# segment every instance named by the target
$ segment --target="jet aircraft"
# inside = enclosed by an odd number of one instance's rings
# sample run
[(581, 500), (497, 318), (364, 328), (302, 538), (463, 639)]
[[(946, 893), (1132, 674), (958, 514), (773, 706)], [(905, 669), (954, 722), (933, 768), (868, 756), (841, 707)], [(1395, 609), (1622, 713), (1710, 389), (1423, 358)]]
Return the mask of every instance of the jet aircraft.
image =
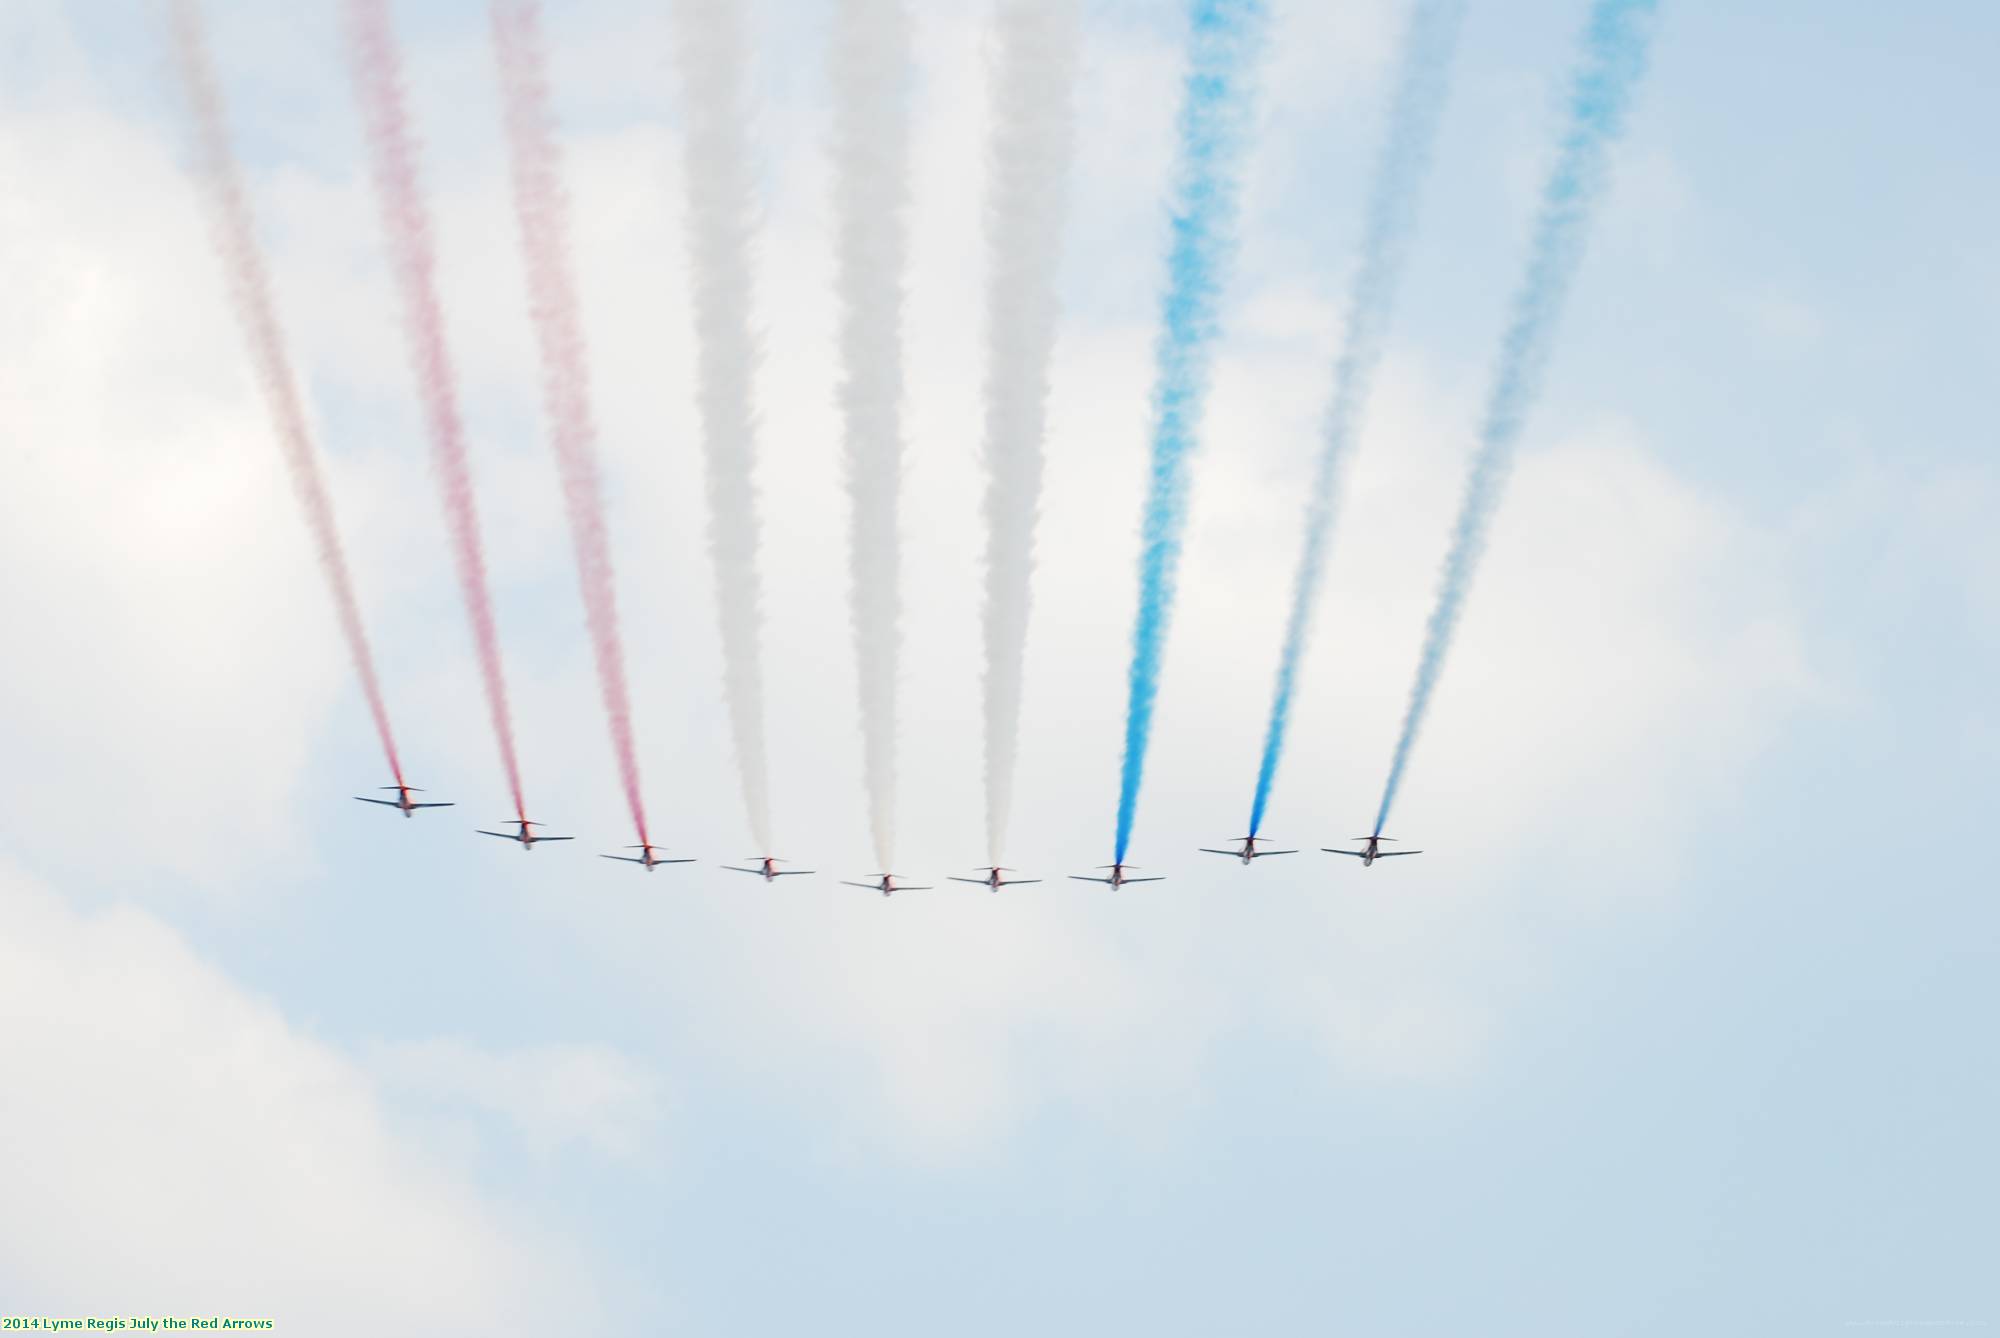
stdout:
[(787, 862), (773, 857), (749, 857), (756, 861), (757, 867), (733, 866), (721, 866), (727, 869), (749, 873), (760, 877), (768, 883), (780, 876), (800, 876), (815, 872), (810, 870), (781, 870), (773, 867), (777, 864)]
[(1005, 886), (1038, 883), (1041, 879), (1004, 879), (999, 875), (1012, 871), (1001, 866), (981, 866), (986, 868), (986, 877), (978, 879), (956, 876), (950, 876), (950, 880), (982, 885), (995, 892)]
[(932, 890), (929, 885), (919, 885), (899, 884), (895, 882), (895, 875), (885, 873), (875, 876), (879, 881), (869, 882), (856, 882), (842, 879), (842, 885), (864, 888), (878, 891), (882, 896), (887, 897), (898, 891), (917, 890)]
[(1135, 878), (1127, 876), (1124, 871), (1128, 866), (1121, 863), (1115, 863), (1111, 865), (1097, 867), (1111, 870), (1110, 875), (1102, 877), (1090, 875), (1070, 875), (1071, 879), (1099, 882), (1115, 888), (1131, 883), (1164, 880), (1164, 876), (1151, 876)]
[(416, 810), (454, 806), (448, 802), (416, 802), (411, 800), (410, 794), (424, 792), (417, 788), (401, 783), (380, 788), (384, 790), (395, 790), (398, 794), (397, 799), (393, 800), (355, 796), (358, 801), (396, 808), (408, 819)]
[(697, 862), (691, 858), (660, 858), (652, 852), (665, 848), (645, 844), (626, 847), (628, 849), (637, 849), (642, 852), (641, 856), (635, 857), (611, 854), (603, 854), (602, 858), (634, 863), (642, 866), (648, 872), (661, 865)]
[(575, 838), (567, 836), (538, 836), (529, 829), (542, 824), (521, 818), (507, 821), (511, 825), (516, 825), (520, 831), (512, 834), (479, 829), (479, 833), (514, 841), (521, 845), (524, 851), (529, 851), (537, 844), (548, 841), (567, 841)]
[(1358, 851), (1334, 848), (1321, 848), (1327, 853), (1337, 853), (1361, 859), (1364, 867), (1368, 867), (1379, 858), (1410, 855), (1424, 853), (1420, 850), (1404, 851), (1379, 851), (1379, 844), (1393, 839), (1378, 836), (1354, 837), (1353, 839), (1364, 843), (1364, 849)]
[(1243, 865), (1250, 865), (1254, 859), (1274, 855), (1299, 853), (1295, 850), (1259, 850), (1255, 848), (1259, 841), (1271, 839), (1252, 836), (1235, 838), (1242, 843), (1238, 850), (1229, 850), (1213, 848), (1200, 848), (1203, 853), (1214, 853), (1238, 858)]

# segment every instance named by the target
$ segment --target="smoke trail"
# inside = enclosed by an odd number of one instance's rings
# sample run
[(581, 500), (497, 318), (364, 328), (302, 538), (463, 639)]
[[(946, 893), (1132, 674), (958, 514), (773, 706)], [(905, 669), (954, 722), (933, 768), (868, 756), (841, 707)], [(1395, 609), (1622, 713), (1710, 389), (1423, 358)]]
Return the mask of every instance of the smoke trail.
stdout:
[(699, 374), (698, 403), (703, 425), (708, 501), (708, 543), (714, 568), (727, 694), (740, 779), (751, 831), (759, 850), (771, 849), (761, 653), (761, 584), (757, 564), (761, 533), (754, 479), (756, 425), (750, 396), (762, 352), (750, 322), (752, 209), (744, 84), (746, 59), (740, 0), (683, 0), (674, 6), (677, 62), (682, 88)]
[(841, 0), (833, 36), (831, 71), (834, 99), (832, 145), (841, 348), (844, 370), (838, 398), (844, 419), (846, 471), (852, 509), (850, 539), (853, 629), (858, 663), (865, 774), (875, 852), (883, 870), (892, 867), (893, 819), (896, 794), (897, 670), (900, 649), (899, 530), (902, 272), (905, 264), (908, 131), (904, 92), (908, 71), (908, 20), (901, 0)]
[(1188, 69), (1179, 124), (1179, 161), (1163, 327), (1157, 342), (1150, 480), (1143, 521), (1139, 605), (1135, 624), (1115, 847), (1117, 861), (1124, 861), (1146, 757), (1160, 665), (1174, 595), (1188, 490), (1187, 471), (1205, 398), (1217, 324), (1218, 295), (1232, 244), (1238, 201), (1241, 151), (1249, 121), (1251, 69), (1266, 19), (1262, 0), (1193, 0)]
[(1348, 305), (1347, 323), (1335, 368), (1321, 449), (1306, 509), (1305, 536), (1287, 621), (1248, 830), (1253, 836), (1259, 832), (1286, 737), (1298, 669), (1309, 637), (1346, 460), (1359, 431), (1373, 377), (1382, 356), (1388, 321), (1404, 267), (1464, 7), (1464, 0), (1416, 0), (1405, 33), (1387, 133), (1376, 161), (1368, 211)]
[(348, 38), (358, 100), (368, 138), (393, 269), (402, 295), (409, 354), (432, 446), (432, 460), (450, 530), (456, 576), (473, 633), (490, 720), (518, 818), (526, 813), (464, 432), (437, 290), (431, 229), (418, 175), (417, 148), (409, 123), (400, 62), (385, 0), (347, 0)]
[(1374, 829), (1379, 834), (1387, 820), (1442, 667), (1504, 483), (1513, 448), (1547, 363), (1552, 333), (1583, 248), (1586, 224), (1606, 181), (1609, 147), (1622, 128), (1634, 84), (1644, 67), (1657, 0), (1595, 0), (1585, 33), (1583, 54), (1567, 95), (1568, 120), (1541, 197), (1526, 269), (1503, 339), (1456, 525)]
[(1001, 858), (1012, 798), (1017, 751), (1025, 640), (1030, 610), (1034, 536), (1041, 483), (1049, 369), (1058, 313), (1056, 288), (1074, 119), (1072, 91), (1076, 74), (1077, 10), (1075, 0), (1001, 0), (995, 20), (999, 38), (993, 66), (991, 175), (986, 222), (989, 250), (985, 448), (988, 542), (984, 625), (987, 660), (984, 687), (988, 853), (993, 864)]
[(561, 179), (561, 158), (552, 123), (545, 55), (536, 0), (492, 0), (491, 17), (503, 91), (504, 114), (511, 155), (514, 194), (529, 288), (531, 314), (542, 356), (544, 401), (565, 501), (601, 693), (626, 799), (641, 844), (649, 841), (632, 732), (610, 554), (605, 531), (583, 335), (568, 264), (566, 200)]
[(297, 385), (277, 319), (264, 260), (256, 240), (243, 185), (230, 141), (221, 93), (210, 56), (198, 0), (173, 0), (169, 20), (175, 59), (192, 113), (200, 169), (207, 182), (214, 238), (223, 258), (230, 292), (291, 479), (311, 533), (317, 560), (332, 596), (337, 618), (391, 772), (399, 786), (404, 778), (370, 646), (362, 622), (329, 497), (320, 473), (297, 390)]

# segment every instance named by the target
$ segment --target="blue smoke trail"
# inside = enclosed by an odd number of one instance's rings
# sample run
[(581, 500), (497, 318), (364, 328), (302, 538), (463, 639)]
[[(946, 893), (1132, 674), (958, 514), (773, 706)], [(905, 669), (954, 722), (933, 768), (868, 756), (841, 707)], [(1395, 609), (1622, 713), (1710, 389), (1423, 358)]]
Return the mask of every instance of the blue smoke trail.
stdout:
[(1417, 0), (1408, 20), (1387, 132), (1375, 164), (1370, 201), (1348, 306), (1347, 324), (1335, 369), (1322, 446), (1305, 514), (1305, 536), (1287, 622), (1248, 829), (1253, 837), (1260, 829), (1286, 736), (1298, 670), (1310, 632), (1346, 458), (1358, 433), (1373, 376), (1382, 356), (1389, 317), (1413, 233), (1420, 188), (1427, 171), (1454, 48), (1465, 7), (1464, 0)]
[(1527, 266), (1502, 343), (1459, 515), (1374, 829), (1378, 835), (1385, 824), (1442, 667), (1511, 462), (1511, 454), (1548, 359), (1552, 333), (1583, 248), (1586, 225), (1607, 176), (1609, 147), (1623, 126), (1634, 85), (1644, 68), (1657, 0), (1595, 0), (1585, 33), (1583, 55), (1568, 93), (1568, 122), (1542, 194)]
[(1146, 757), (1161, 658), (1174, 595), (1188, 491), (1187, 468), (1204, 402), (1217, 327), (1218, 296), (1229, 257), (1238, 207), (1240, 162), (1250, 116), (1250, 71), (1266, 21), (1263, 0), (1196, 0), (1192, 6), (1189, 59), (1179, 123), (1179, 158), (1163, 324), (1157, 345), (1150, 480), (1143, 520), (1139, 604), (1134, 630), (1116, 838), (1116, 861), (1124, 861)]

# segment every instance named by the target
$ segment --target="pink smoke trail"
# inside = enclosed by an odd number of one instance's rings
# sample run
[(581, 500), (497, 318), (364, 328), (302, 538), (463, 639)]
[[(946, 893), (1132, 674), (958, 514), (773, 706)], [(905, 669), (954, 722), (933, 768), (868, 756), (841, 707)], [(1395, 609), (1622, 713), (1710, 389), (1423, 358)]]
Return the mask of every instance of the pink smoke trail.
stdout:
[(277, 321), (265, 263), (255, 237), (241, 175), (232, 150), (220, 90), (209, 52), (198, 0), (173, 0), (169, 14), (173, 51), (192, 114), (199, 167), (207, 183), (215, 242), (222, 256), (230, 293), (295, 491), (303, 508), (320, 568), (328, 584), (339, 623), (394, 779), (400, 787), (404, 779), (380, 684), (327, 494), (299, 399), (296, 381)]
[(473, 632), (491, 724), (518, 817), (525, 817), (524, 799), (466, 443), (435, 277), (436, 261), (430, 221), (421, 190), (415, 141), (408, 116), (401, 65), (386, 0), (347, 0), (347, 28), (357, 96), (368, 139), (392, 265), (402, 297), (411, 360), (432, 448), (432, 458), (448, 522), (457, 580)]
[(542, 356), (545, 407), (562, 484), (603, 701), (629, 807), (642, 845), (649, 841), (634, 746), (594, 439), (583, 336), (567, 259), (567, 216), (559, 147), (555, 139), (538, 5), (532, 0), (492, 0), (491, 17), (503, 91), (504, 118), (510, 146), (515, 200), (529, 287), (531, 314)]

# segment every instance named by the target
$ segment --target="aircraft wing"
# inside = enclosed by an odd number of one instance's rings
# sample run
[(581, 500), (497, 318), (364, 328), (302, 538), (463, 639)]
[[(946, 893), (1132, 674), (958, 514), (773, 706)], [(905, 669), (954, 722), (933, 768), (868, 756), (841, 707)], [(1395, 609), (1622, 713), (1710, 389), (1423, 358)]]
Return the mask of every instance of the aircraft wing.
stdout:
[(534, 838), (537, 843), (549, 841), (564, 841), (576, 839), (571, 836), (538, 836)]
[(1345, 855), (1357, 858), (1366, 858), (1365, 852), (1333, 848), (1320, 848), (1326, 853), (1333, 853)]
[(1277, 850), (1257, 851), (1253, 853), (1253, 858), (1294, 853), (1299, 853), (1296, 849), (1289, 850)]
[(1235, 858), (1241, 858), (1241, 852), (1221, 849), (1209, 848), (1198, 848), (1201, 853), (1215, 853), (1224, 855)]
[(1420, 853), (1424, 853), (1420, 850), (1411, 850), (1407, 851), (1378, 852), (1378, 858), (1413, 855)]
[[(410, 805), (414, 808), (437, 808), (455, 806), (452, 802), (420, 802)], [(373, 801), (376, 802), (389, 802), (387, 801)]]
[(1113, 879), (1106, 877), (1100, 877), (1085, 875), (1069, 875), (1069, 877), (1076, 880), (1097, 882), (1109, 885), (1113, 883)]
[(732, 871), (737, 871), (749, 873), (760, 876), (763, 876), (763, 870), (738, 866), (720, 866), (723, 868)]
[(932, 885), (897, 885), (892, 889), (897, 892), (915, 890), (936, 890)]
[[(400, 808), (402, 806), (395, 801), (390, 801), (358, 796), (353, 797), (361, 802), (367, 802), (387, 806)], [(434, 805), (418, 805), (421, 807), (429, 807)]]
[(771, 876), (804, 876), (816, 872), (811, 870), (774, 870)]
[(697, 862), (695, 858), (691, 857), (680, 857), (682, 858), (660, 859), (656, 859), (652, 861), (655, 864), (664, 864), (687, 863)]
[(483, 834), (513, 841), (519, 842), (521, 838), (516, 835), (478, 829), (477, 834)]
[(881, 891), (882, 889), (879, 883), (865, 883), (846, 880), (841, 880), (841, 885), (857, 887), (873, 891)]
[[(988, 880), (984, 879), (973, 879), (956, 876), (948, 876), (951, 881), (958, 881), (981, 886), (989, 886)], [(1003, 881), (1002, 885), (1006, 885)]]
[(1027, 879), (1025, 880), (1001, 880), (999, 886), (1024, 885), (1038, 883), (1043, 880), (1037, 879)]
[(644, 865), (645, 861), (637, 858), (605, 854), (600, 856), (609, 859), (617, 860), (621, 862), (629, 862)]
[(1123, 879), (1123, 883), (1128, 884), (1151, 881), (1164, 881), (1166, 876), (1148, 876), (1134, 878), (1130, 877)]

